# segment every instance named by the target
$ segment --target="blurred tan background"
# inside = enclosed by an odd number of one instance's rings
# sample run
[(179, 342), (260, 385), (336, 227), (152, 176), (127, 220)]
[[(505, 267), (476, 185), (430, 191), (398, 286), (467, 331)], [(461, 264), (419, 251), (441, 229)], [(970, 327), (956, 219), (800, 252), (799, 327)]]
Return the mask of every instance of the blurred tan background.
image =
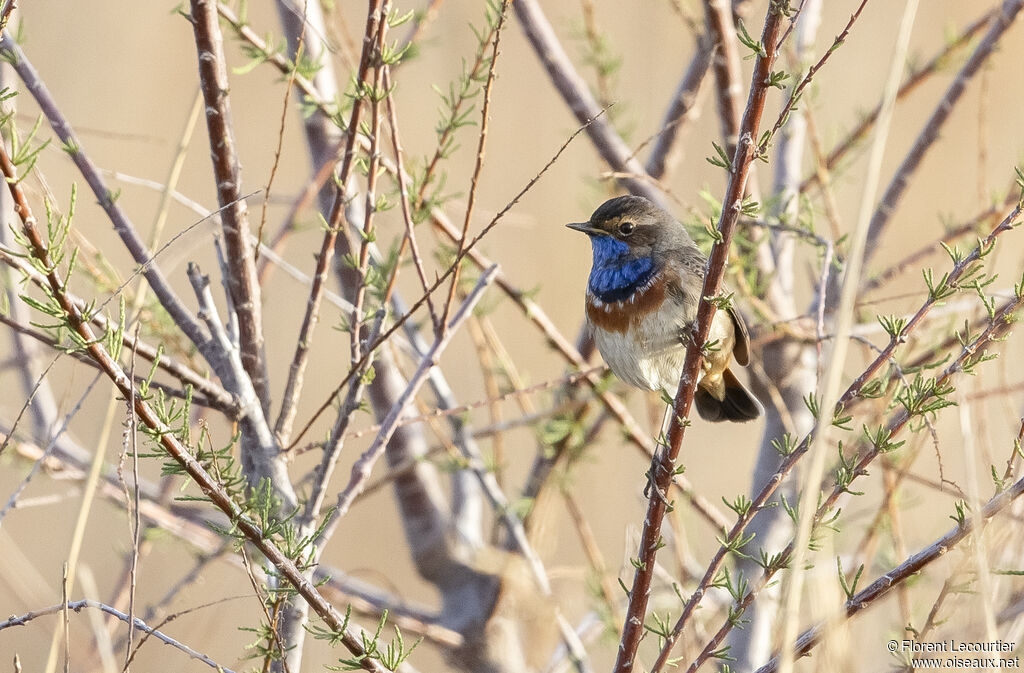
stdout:
[[(198, 85), (192, 29), (170, 3), (104, 0), (21, 2), (15, 17), (23, 23), (25, 49), (98, 166), (148, 180), (164, 181)], [(1024, 28), (1016, 24), (956, 111), (895, 216), (877, 265), (933, 239), (947, 221), (962, 221), (1006, 191), (1024, 149), (1024, 70), (1016, 53)], [(481, 245), (518, 286), (532, 289), (564, 335), (576, 338), (591, 255), (587, 243), (561, 224), (583, 219), (612, 192), (598, 180), (605, 167), (582, 134)], [(473, 229), (481, 227), (545, 164), (576, 127), (511, 15), (502, 38), (486, 154)], [(668, 1), (595, 1), (595, 17), (623, 64), (613, 77), (616, 121), (634, 147), (657, 129), (669, 98), (693, 49), (693, 38)], [(60, 575), (80, 497), (77, 486), (39, 474), (22, 497), (60, 496), (57, 501), (10, 512), (0, 526), (0, 614), (19, 614), (60, 601)], [(806, 96), (827, 148), (877, 103), (889, 65), (900, 3), (873, 2)], [(476, 45), (468, 24), (482, 24), (480, 2), (448, 0), (424, 34), (419, 56), (399, 69), (396, 92), (404, 147), (411, 158), (433, 152), (439, 102), (431, 86), (448, 87)], [(634, 534), (643, 518), (645, 462), (610, 431), (571, 477), (607, 561), (616, 566), (634, 553)], [(428, 605), (437, 597), (414, 574), (388, 489), (364, 500), (346, 517), (326, 561)], [(231, 566), (212, 564), (197, 587), (181, 595), (171, 608), (181, 611), (215, 599), (244, 596), (181, 616), (166, 628), (173, 636), (236, 670), (250, 635), (235, 627), (255, 624), (257, 606), (244, 575)], [(231, 77), (231, 99), (246, 193), (263, 188), (270, 172), (285, 95), (280, 75), (265, 65)], [(683, 450), (688, 477), (711, 501), (748, 491), (759, 426), (719, 428), (696, 422)], [(720, 133), (708, 78), (698, 121), (683, 132), (683, 159), (668, 181), (682, 217), (692, 208), (705, 210), (699, 191), (723, 194), (723, 173), (705, 161)], [(278, 271), (264, 291), (271, 383), (280, 394), (304, 303), (305, 289)], [(92, 512), (81, 563), (95, 574), (100, 599), (110, 596), (130, 540), (125, 512), (100, 498)], [(531, 384), (557, 378), (566, 368), (517, 310), (492, 290), (485, 301), (515, 361)], [(287, 112), (282, 155), (268, 210), (268, 227), (275, 230), (310, 173), (294, 96)], [(992, 4), (933, 0), (921, 4), (910, 51), (922, 61)], [(347, 369), (348, 336), (331, 329), (339, 317), (329, 308), (321, 321), (312, 360), (321, 364), (311, 377), (299, 418), (304, 420)], [(959, 58), (897, 108), (883, 175), (886, 181), (948, 83)], [(538, 543), (557, 589), (583, 582), (583, 555), (574, 536), (565, 534), (565, 513), (557, 507), (546, 514), (549, 533)], [(139, 602), (158, 600), (192, 561), (189, 547), (162, 535), (140, 565)], [(1019, 388), (1011, 396), (994, 398), (976, 427), (978, 444), (997, 463), (1005, 458), (1022, 407)], [(26, 671), (42, 670), (55, 618), (0, 632), (0, 667), (17, 651)], [(164, 254), (163, 268), (183, 297), (190, 297), (183, 264), (192, 258), (214, 275), (210, 228), (206, 224), (185, 235)], [(133, 268), (110, 225), (83, 187), (74, 226), (124, 274)], [(204, 126), (201, 121), (191, 145), (179, 191), (211, 209), (216, 205)], [(448, 210), (460, 222), (476, 143), (476, 127), (462, 130), (445, 191), (460, 193)], [(593, 81), (583, 62), (579, 4), (544, 2), (544, 8), (578, 67)], [(38, 170), (63, 204), (79, 177), (56, 141), (41, 154)], [(71, 434), (90, 449), (112, 390), (100, 380), (70, 424)], [(71, 410), (94, 374), (64, 359), (50, 376), (63, 412)], [(882, 643), (894, 616), (883, 608), (863, 616), (865, 671), (888, 662)], [(122, 189), (120, 203), (143, 233), (150, 229), (159, 196), (154, 190), (110, 180)], [(141, 649), (136, 670), (207, 670), (200, 664), (155, 643)], [(837, 177), (836, 196), (846, 226), (856, 219), (863, 165), (860, 160)], [(506, 440), (509, 483), (518, 484), (534, 453), (533, 434), (524, 428)], [(820, 54), (843, 27), (856, 2), (827, 1), (815, 52)], [(305, 231), (294, 236), (285, 256), (307, 271), (322, 237), (310, 216)], [(446, 368), (460, 402), (484, 399), (481, 376), (474, 366)], [(1000, 241), (996, 262), (1008, 283), (1024, 263), (1020, 231)], [(906, 512), (910, 520), (936, 506), (952, 511), (952, 498), (909, 485)], [(30, 467), (9, 449), (0, 461), (0, 502), (5, 500)], [(944, 470), (962, 474), (954, 412), (940, 427)], [(916, 271), (895, 284), (890, 294), (919, 293), (886, 306), (885, 313), (917, 306), (924, 288)], [(949, 529), (949, 519), (924, 514), (909, 543), (913, 550)], [(271, 3), (250, 2), (249, 18), (257, 32), (281, 35)], [(9, 368), (4, 370), (0, 413), (9, 422), (24, 399)], [(333, 29), (361, 31), (365, 6), (348, 1)], [(343, 655), (311, 641), (303, 670), (315, 670)], [(447, 353), (443, 365), (473, 360), (472, 347), (464, 333)], [(631, 407), (642, 420), (659, 415), (657, 401), (631, 392)], [(704, 527), (690, 541), (701, 564), (716, 544)], [(37, 112), (28, 94), (18, 95), (19, 128), (28, 129)], [(193, 213), (175, 204), (167, 232), (182, 230), (196, 219)], [(86, 616), (71, 618), (75, 647), (86, 648), (90, 635)], [(427, 647), (412, 659), (421, 671), (446, 669)], [(567, 591), (569, 618), (580, 617), (589, 607), (579, 591)], [(247, 63), (236, 39), (226, 36), (226, 51), (233, 66)], [(979, 390), (997, 387), (1005, 361), (988, 368), (995, 378), (970, 383)], [(380, 217), (381, 231), (400, 231), (397, 209)], [(935, 459), (927, 448), (918, 470), (936, 480)], [(418, 296), (411, 268), (399, 283), (408, 299)], [(857, 502), (849, 514), (851, 536), (869, 505)], [(764, 2), (754, 2), (749, 32), (759, 32)], [(772, 121), (782, 95), (773, 92), (766, 120)], [(121, 447), (117, 431), (105, 451), (113, 459)], [(249, 200), (254, 222), (258, 221), (262, 196)], [(1011, 342), (1010, 369), (1023, 352)], [(158, 466), (149, 460), (142, 472), (156, 478)], [(6, 352), (9, 335), (0, 331), (0, 347)], [(759, 166), (765, 189), (770, 172)], [(930, 261), (944, 270), (944, 256)], [(536, 403), (551, 406), (546, 392)], [(482, 409), (471, 416), (487, 422)], [(337, 472), (347, 479), (345, 460)]]

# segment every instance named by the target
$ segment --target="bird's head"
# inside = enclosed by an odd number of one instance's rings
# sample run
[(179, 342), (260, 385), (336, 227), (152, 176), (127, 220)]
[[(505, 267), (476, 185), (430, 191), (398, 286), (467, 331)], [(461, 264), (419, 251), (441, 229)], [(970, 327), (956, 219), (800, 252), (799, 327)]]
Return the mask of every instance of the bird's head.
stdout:
[(666, 251), (692, 242), (685, 230), (669, 213), (644, 197), (628, 195), (608, 200), (595, 210), (587, 222), (566, 224), (567, 227), (586, 234), (590, 237), (594, 251), (594, 266), (600, 267), (626, 259), (655, 258)]

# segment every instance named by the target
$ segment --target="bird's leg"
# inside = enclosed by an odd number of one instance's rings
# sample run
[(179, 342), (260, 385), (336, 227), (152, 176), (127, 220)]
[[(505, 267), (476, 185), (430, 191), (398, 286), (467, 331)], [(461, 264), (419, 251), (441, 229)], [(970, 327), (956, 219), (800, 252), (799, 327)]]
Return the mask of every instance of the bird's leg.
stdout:
[(684, 346), (688, 346), (695, 341), (698, 331), (698, 323), (696, 317), (694, 319), (685, 323), (679, 330), (679, 340)]
[(672, 505), (667, 499), (667, 493), (657, 487), (657, 470), (664, 470), (663, 459), (663, 452), (667, 450), (666, 438), (671, 418), (674, 408), (672, 404), (669, 404), (665, 413), (658, 438), (657, 447), (654, 453), (651, 465), (646, 474), (647, 482), (644, 491), (644, 497), (650, 499), (652, 490), (657, 498), (671, 510)]
[(660, 449), (655, 452), (654, 458), (650, 467), (646, 473), (647, 481), (643, 494), (645, 498), (650, 499), (653, 493), (670, 511), (673, 507), (672, 503), (667, 499), (667, 492), (657, 487), (657, 471), (664, 471), (665, 469), (662, 463), (661, 453), (662, 449)]

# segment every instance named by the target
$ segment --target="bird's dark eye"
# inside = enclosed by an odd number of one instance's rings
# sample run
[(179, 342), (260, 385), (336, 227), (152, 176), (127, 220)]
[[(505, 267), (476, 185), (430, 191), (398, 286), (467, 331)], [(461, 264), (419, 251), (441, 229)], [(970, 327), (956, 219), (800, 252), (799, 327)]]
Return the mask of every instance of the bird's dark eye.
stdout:
[(635, 228), (635, 226), (632, 222), (626, 221), (619, 224), (618, 229), (619, 233), (625, 236), (627, 236), (633, 232)]

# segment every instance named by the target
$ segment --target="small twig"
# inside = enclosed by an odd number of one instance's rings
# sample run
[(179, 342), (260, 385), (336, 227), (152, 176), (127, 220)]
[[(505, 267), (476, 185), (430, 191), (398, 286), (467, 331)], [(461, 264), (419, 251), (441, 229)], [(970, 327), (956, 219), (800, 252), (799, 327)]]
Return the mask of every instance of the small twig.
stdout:
[[(458, 250), (457, 259), (461, 260), (465, 255), (466, 242), (476, 200), (478, 182), (482, 171), (488, 134), (491, 100), (502, 31), (505, 21), (509, 0), (502, 0), (495, 29), (490, 58), (488, 62), (487, 78), (483, 88), (483, 103), (481, 111), (481, 120), (474, 166), (470, 181), (470, 185), (461, 234), (458, 240)], [(444, 332), (461, 273), (462, 263), (456, 262), (446, 300), (440, 316), (438, 328)]]
[[(416, 273), (424, 293), (429, 295), (428, 289), (429, 283), (415, 234), (415, 228), (409, 199), (407, 174), (404, 167), (403, 150), (400, 139), (397, 115), (394, 97), (389, 94), (387, 98), (387, 110), (395, 162), (395, 178), (399, 188), (399, 196), (405, 231), (397, 255), (398, 261), (394, 266), (385, 291), (383, 303), (389, 303), (393, 294), (406, 245), (408, 244)], [(438, 316), (432, 302), (428, 296), (426, 303), (435, 331), (438, 327)], [(390, 68), (386, 68), (384, 74), (384, 86), (387, 91), (392, 91)]]
[[(245, 548), (243, 546), (239, 551), (240, 558), (254, 596), (257, 600), (262, 614), (270, 631), (269, 638), (277, 649), (277, 653), (284, 670), (288, 670), (287, 658), (285, 654), (288, 648), (281, 640), (280, 629), (276, 618), (282, 597), (279, 593), (273, 597), (275, 613), (273, 617), (267, 605), (268, 598), (258, 580)], [(268, 648), (263, 664), (263, 671), (267, 671), (271, 662), (273, 651)]]
[[(130, 526), (132, 538), (130, 577), (128, 603), (129, 627), (125, 661), (123, 671), (127, 673), (135, 637), (135, 605), (141, 529), (139, 474), (138, 445), (137, 441), (138, 423), (135, 411), (135, 388), (133, 385), (127, 403), (128, 419), (126, 448), (130, 447), (132, 458), (132, 518)], [(135, 377), (135, 354), (133, 350), (129, 368), (129, 376), (133, 381)], [(135, 329), (135, 344), (138, 341), (139, 326), (137, 322)]]
[[(258, 264), (264, 229), (266, 224), (271, 191), (279, 166), (283, 147), (285, 127), (287, 120), (292, 89), (298, 73), (299, 63), (303, 55), (306, 22), (302, 21), (302, 28), (296, 39), (296, 43), (294, 64), (289, 75), (285, 90), (279, 122), (275, 149), (271, 167), (264, 190), (264, 197), (261, 209), (260, 220), (255, 237), (257, 242), (254, 252), (254, 262)], [(304, 0), (303, 17), (308, 11), (309, 0)], [(218, 1), (218, 14), (222, 3)]]
[[(34, 476), (37, 474), (68, 428), (71, 421), (79, 412), (86, 399), (100, 378), (100, 373), (96, 374), (72, 409), (65, 415), (60, 427), (54, 430), (42, 454), (35, 462), (30, 470), (13, 490), (7, 502), (0, 511), (0, 524), (7, 513), (18, 506), (20, 496)], [(16, 421), (6, 434), (0, 447), (0, 454), (6, 449), (13, 437), (17, 425)]]
[[(449, 155), (454, 136), (460, 125), (459, 120), (463, 117), (462, 108), (475, 97), (478, 91), (471, 83), (478, 81), (488, 64), (486, 56), (487, 49), (494, 41), (498, 23), (488, 21), (489, 31), (481, 36), (471, 64), (464, 70), (462, 78), (463, 83), (450, 106), (445, 112), (446, 122), (438, 135), (437, 141), (433, 154), (427, 163), (415, 197), (415, 202), (418, 206), (424, 203), (429, 189), (433, 182), (443, 159)], [(504, 21), (505, 12), (502, 10), (501, 21)], [(471, 109), (464, 112), (467, 116)]]
[(81, 600), (70, 602), (65, 602), (18, 616), (14, 616), (0, 623), (0, 630), (17, 626), (22, 626), (39, 617), (60, 613), (66, 616), (69, 609), (78, 612), (87, 608), (99, 610), (124, 622), (129, 623), (131, 627), (144, 632), (151, 636), (156, 638), (195, 659), (217, 670), (227, 673), (233, 673), (232, 669), (222, 666), (206, 656), (196, 651), (184, 644), (157, 630), (150, 627), (140, 619), (131, 617), (107, 605), (91, 600)]
[[(843, 228), (841, 224), (842, 219), (832, 184), (832, 178), (828, 168), (820, 134), (818, 130), (814, 111), (808, 106), (803, 109), (803, 114), (806, 124), (807, 135), (813, 155), (815, 168), (815, 176), (819, 182), (826, 217), (831, 230), (832, 239), (837, 240), (841, 239)], [(804, 183), (796, 190), (803, 195)]]
[[(12, 428), (10, 433), (0, 444), (0, 457), (4, 453), (11, 439), (21, 422), (26, 412), (32, 407), (32, 403), (37, 393), (45, 388), (46, 384), (46, 377), (49, 372), (62, 356), (64, 354), (58, 352), (44, 369), (35, 377), (35, 381), (25, 400), (22, 404), (12, 424)], [(12, 506), (13, 500), (2, 510), (0, 510), (0, 520), (1, 522), (7, 510)], [(4, 316), (0, 316), (0, 321), (8, 324)]]
[(604, 604), (604, 609), (616, 620), (621, 619), (619, 588), (608, 572), (608, 568), (596, 539), (593, 529), (583, 509), (570, 490), (566, 488), (562, 492), (562, 498), (576, 531), (592, 572), (597, 579), (600, 592), (600, 597)]
[[(63, 669), (64, 673), (70, 673), (70, 624), (68, 599), (69, 565), (66, 560), (62, 566), (62, 580), (61, 584), (62, 602), (60, 606), (61, 614), (61, 623), (63, 634)], [(55, 659), (51, 656), (47, 664), (47, 669), (51, 670), (51, 662)], [(54, 653), (51, 648), (51, 655)]]

